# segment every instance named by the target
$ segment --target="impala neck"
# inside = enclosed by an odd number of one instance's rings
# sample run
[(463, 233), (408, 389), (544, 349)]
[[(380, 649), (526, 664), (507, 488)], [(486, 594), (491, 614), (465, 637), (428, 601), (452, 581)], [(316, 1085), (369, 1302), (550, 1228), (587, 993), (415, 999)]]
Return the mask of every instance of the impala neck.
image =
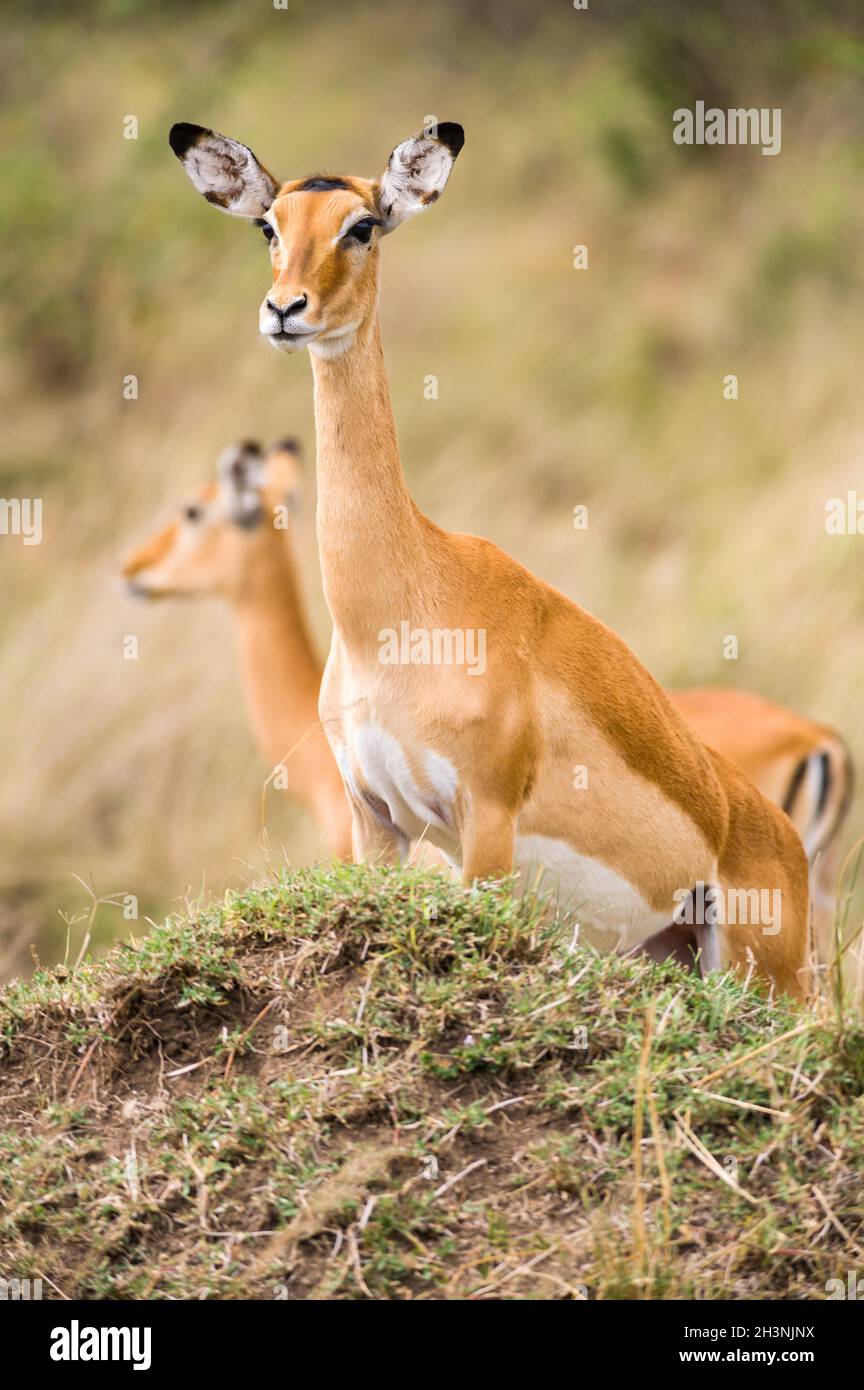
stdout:
[(318, 697), (322, 669), (314, 650), (301, 606), (292, 557), (285, 538), (276, 536), (268, 557), (259, 560), (244, 592), (233, 600), (234, 625), (243, 682), (256, 739), (271, 769), (283, 762), (285, 789), (309, 808), (325, 825), (334, 813), (342, 814), (345, 803), (340, 777), (319, 722)]
[(325, 595), (337, 632), (347, 643), (374, 640), (379, 629), (410, 615), (406, 608), (420, 581), (429, 526), (410, 497), (402, 470), (377, 314), (358, 333), (355, 343), (341, 356), (326, 358), (311, 353), (314, 381), (318, 487), (317, 533)]

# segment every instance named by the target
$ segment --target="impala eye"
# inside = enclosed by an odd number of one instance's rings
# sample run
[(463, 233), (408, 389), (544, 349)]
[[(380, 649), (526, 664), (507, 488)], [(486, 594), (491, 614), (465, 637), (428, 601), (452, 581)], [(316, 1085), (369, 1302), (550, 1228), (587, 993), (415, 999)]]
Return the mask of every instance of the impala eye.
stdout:
[(268, 242), (271, 242), (274, 238), (276, 234), (274, 229), (268, 222), (262, 222), (261, 227), (263, 234)]
[(368, 244), (371, 238), (372, 232), (375, 226), (380, 224), (380, 219), (370, 217), (361, 219), (352, 225), (345, 234), (346, 239), (350, 238), (355, 240), (362, 244)]
[(196, 504), (189, 504), (184, 507), (183, 514), (185, 519), (190, 522), (194, 523), (202, 519), (203, 513), (203, 509)]

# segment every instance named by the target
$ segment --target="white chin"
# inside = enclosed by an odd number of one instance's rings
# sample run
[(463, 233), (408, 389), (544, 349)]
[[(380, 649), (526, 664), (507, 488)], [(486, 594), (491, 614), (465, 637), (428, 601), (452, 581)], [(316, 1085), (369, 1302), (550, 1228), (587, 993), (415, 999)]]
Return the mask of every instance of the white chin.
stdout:
[(271, 346), (282, 352), (289, 353), (296, 353), (305, 349), (308, 345), (309, 339), (291, 339), (276, 335), (265, 335)]

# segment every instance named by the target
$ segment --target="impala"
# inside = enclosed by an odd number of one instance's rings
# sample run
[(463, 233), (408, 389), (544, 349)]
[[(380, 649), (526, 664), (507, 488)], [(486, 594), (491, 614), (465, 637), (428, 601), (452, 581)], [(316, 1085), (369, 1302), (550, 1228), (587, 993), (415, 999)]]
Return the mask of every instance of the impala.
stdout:
[(755, 694), (733, 689), (711, 687), (669, 691), (671, 700), (703, 741), (741, 766), (759, 789), (787, 813), (801, 836), (811, 867), (815, 953), (821, 965), (829, 965), (834, 955), (833, 927), (842, 830), (851, 805), (854, 783), (854, 770), (849, 750), (840, 735), (829, 726), (811, 720)]
[[(250, 710), (255, 712), (253, 727), (264, 757), (282, 763), (275, 750), (301, 746), (315, 717), (309, 691), (319, 686), (322, 670), (310, 643), (290, 526), (281, 529), (282, 543), (273, 547), (274, 527), (264, 521), (294, 517), (300, 494), (299, 453), (296, 441), (283, 441), (262, 456), (258, 444), (229, 447), (222, 456), (221, 484), (202, 488), (181, 507), (178, 520), (128, 555), (122, 569), (132, 592), (144, 596), (234, 595), (237, 630), (258, 633), (257, 641), (241, 641), (242, 673)], [(668, 691), (670, 698), (702, 740), (740, 765), (764, 793), (784, 809), (798, 829), (810, 861), (818, 960), (828, 965), (833, 953), (832, 930), (840, 835), (851, 800), (853, 772), (849, 753), (837, 732), (749, 692), (714, 687)], [(350, 846), (350, 813), (342, 794), (312, 807), (331, 846)], [(275, 584), (250, 586), (245, 576), (256, 570), (262, 549), (279, 567)], [(327, 767), (314, 773), (315, 784), (332, 783), (333, 759), (320, 738), (315, 745)], [(464, 663), (474, 672), (484, 669), (468, 642)], [(270, 659), (271, 652), (293, 653), (288, 667)], [(403, 656), (410, 633), (401, 632), (397, 651)], [(235, 598), (242, 587), (248, 588), (248, 601), (238, 605)], [(295, 780), (294, 793), (307, 801), (306, 787)], [(418, 857), (438, 864), (425, 845)], [(328, 830), (333, 821), (337, 826), (336, 838)], [(297, 689), (306, 697), (297, 704)]]
[[(255, 629), (257, 640), (240, 642), (243, 678), (250, 710), (255, 712), (253, 729), (265, 758), (276, 759), (276, 750), (301, 746), (316, 715), (308, 691), (319, 686), (322, 670), (310, 642), (290, 526), (275, 528), (283, 543), (273, 546), (273, 523), (295, 516), (300, 495), (299, 450), (295, 440), (285, 440), (262, 455), (258, 444), (236, 445), (223, 451), (220, 483), (202, 488), (180, 508), (178, 520), (130, 553), (122, 566), (131, 591), (141, 596), (233, 595), (238, 632)], [(853, 769), (848, 751), (837, 732), (749, 692), (714, 687), (668, 691), (670, 698), (702, 740), (740, 765), (766, 796), (784, 808), (798, 830), (810, 860), (818, 961), (829, 964), (833, 953), (832, 930), (840, 835), (851, 800)], [(310, 806), (335, 853), (350, 845), (350, 815), (339, 778), (340, 795)], [(258, 568), (261, 551), (278, 565), (275, 583), (265, 586), (250, 584), (248, 578)], [(333, 761), (328, 748), (320, 738), (315, 745), (325, 767), (314, 772), (314, 782), (332, 785)], [(464, 662), (473, 671), (484, 669), (469, 643)], [(403, 657), (411, 635), (404, 623), (397, 650)], [(424, 863), (440, 864), (425, 845), (415, 853)], [(293, 653), (289, 668), (269, 658), (279, 652)], [(295, 778), (294, 793), (308, 802), (306, 787)], [(235, 598), (246, 587), (249, 600), (239, 605)], [(297, 704), (297, 689), (306, 697)]]
[(351, 817), (340, 774), (320, 724), (318, 702), (322, 668), (310, 638), (297, 579), (293, 540), (289, 523), (300, 485), (296, 444), (285, 440), (264, 455), (254, 442), (227, 447), (219, 458), (218, 479), (182, 505), (177, 516), (151, 539), (128, 555), (121, 570), (134, 594), (148, 598), (218, 594), (230, 602), (242, 674), (253, 731), (266, 761), (280, 769), (283, 787), (308, 809), (322, 830), (329, 853), (345, 859), (351, 855)]
[[(317, 175), (280, 183), (244, 145), (198, 125), (174, 125), (169, 142), (195, 186), (215, 207), (258, 224), (269, 244), (273, 280), (259, 311), (259, 332), (282, 352), (309, 349), (314, 379), (318, 482), (317, 526), (324, 590), (335, 628), (320, 697), (320, 711), (352, 805), (354, 857), (396, 861), (423, 831), (460, 867), (464, 883), (506, 877), (517, 867), (524, 882), (540, 882), (578, 917), (585, 936), (602, 947), (697, 962), (701, 970), (748, 967), (793, 996), (807, 992), (808, 862), (794, 827), (734, 764), (704, 746), (637, 658), (611, 630), (483, 538), (446, 533), (421, 514), (406, 490), (380, 339), (378, 300), (380, 241), (403, 222), (439, 200), (464, 140), (461, 126), (441, 123), (396, 146), (380, 179)], [(381, 663), (379, 636), (404, 622), (413, 630), (484, 632), (486, 669), (481, 677), (456, 664)], [(783, 925), (739, 920), (741, 903), (780, 893)], [(691, 924), (679, 912), (682, 892), (700, 896), (706, 884), (721, 905)]]

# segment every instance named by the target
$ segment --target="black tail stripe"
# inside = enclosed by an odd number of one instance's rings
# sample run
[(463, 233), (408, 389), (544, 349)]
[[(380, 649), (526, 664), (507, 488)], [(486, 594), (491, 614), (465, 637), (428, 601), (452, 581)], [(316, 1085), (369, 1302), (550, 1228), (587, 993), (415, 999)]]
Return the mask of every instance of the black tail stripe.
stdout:
[(783, 811), (790, 817), (806, 773), (808, 759), (804, 758), (797, 765), (793, 774), (791, 782), (782, 806)]
[(822, 776), (817, 811), (818, 815), (822, 816), (828, 801), (832, 784), (832, 771), (830, 759), (827, 753), (823, 751), (820, 756)]

